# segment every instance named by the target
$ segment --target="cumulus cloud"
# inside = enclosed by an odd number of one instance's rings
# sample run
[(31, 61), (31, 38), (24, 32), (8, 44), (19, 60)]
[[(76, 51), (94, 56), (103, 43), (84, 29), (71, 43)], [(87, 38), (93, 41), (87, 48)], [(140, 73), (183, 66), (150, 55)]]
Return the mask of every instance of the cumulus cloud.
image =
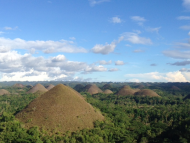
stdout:
[(122, 65), (126, 64), (122, 61), (118, 60), (119, 61), (115, 61), (115, 65)]
[(180, 29), (186, 30), (190, 30), (190, 25), (183, 25), (185, 26), (181, 26)]
[(179, 20), (190, 20), (190, 16), (180, 16), (176, 18)]
[(106, 43), (105, 45), (97, 44), (92, 48), (92, 52), (97, 54), (101, 54), (105, 55), (110, 53), (113, 52), (116, 46), (117, 42), (113, 41), (115, 42), (113, 42), (110, 44)]
[(94, 6), (101, 3), (105, 2), (109, 2), (111, 0), (89, 0), (90, 5), (93, 6)]
[(144, 25), (142, 24), (147, 20), (143, 17), (137, 16), (132, 16), (131, 19), (136, 22), (140, 25)]
[(179, 61), (181, 62), (177, 62), (170, 64), (172, 65), (181, 66), (185, 66), (190, 64), (190, 61)]
[(59, 55), (57, 56), (52, 58), (52, 62), (61, 62), (67, 59), (66, 58), (64, 55)]
[(161, 52), (166, 56), (173, 58), (180, 59), (190, 59), (190, 51), (182, 51), (172, 50), (169, 50)]
[(158, 33), (161, 28), (162, 27), (149, 28), (151, 27), (145, 29), (150, 32), (154, 32)]
[(111, 60), (109, 61), (102, 60), (98, 62), (100, 63), (98, 64), (103, 65), (109, 65), (113, 62)]
[(190, 0), (183, 0), (183, 4), (182, 5), (188, 10), (190, 10)]
[(119, 17), (115, 16), (117, 17), (112, 17), (111, 20), (112, 23), (121, 23), (122, 21)]
[(18, 38), (14, 39), (11, 39), (0, 37), (0, 47), (2, 47), (2, 46), (6, 48), (13, 49), (26, 49), (28, 50), (33, 49), (41, 51), (48, 54), (49, 53), (61, 52), (74, 53), (80, 53), (78, 52), (86, 53), (87, 51), (87, 50), (81, 47), (79, 47), (75, 46), (73, 42), (71, 41), (62, 40), (58, 41), (51, 41), (53, 40), (46, 41), (42, 41), (38, 40), (34, 41), (26, 41), (22, 39)]
[(85, 75), (87, 73), (96, 72), (100, 72), (107, 71), (107, 68), (103, 67), (105, 66), (100, 65), (99, 66), (95, 66), (89, 67), (91, 66), (86, 67), (84, 71)]
[(185, 72), (190, 72), (190, 69), (184, 68), (183, 68), (178, 71)]
[(126, 40), (134, 44), (144, 44), (145, 45), (152, 44), (152, 43), (151, 39), (143, 37), (141, 37), (138, 35), (142, 32), (139, 31), (137, 32), (127, 32), (122, 34), (122, 35), (124, 38), (124, 40)]
[(114, 68), (109, 69), (110, 72), (118, 71), (120, 69)]
[[(183, 73), (179, 71), (175, 71), (173, 72), (164, 73), (154, 72), (147, 73), (135, 74), (126, 74), (125, 77), (127, 77), (130, 81), (130, 77), (132, 79), (136, 78), (134, 79), (137, 79), (142, 82), (156, 82), (154, 81), (163, 82), (186, 82), (190, 81), (190, 78), (186, 78), (189, 77), (187, 75), (188, 75), (190, 75), (190, 73)], [(186, 75), (184, 75), (186, 74), (188, 74)]]
[(76, 73), (89, 72), (102, 72), (107, 70), (106, 68), (102, 66), (98, 66), (88, 65), (87, 63), (75, 61), (68, 61), (64, 55), (58, 55), (54, 57), (47, 58), (41, 57), (43, 56), (37, 57), (35, 57), (30, 54), (26, 54), (22, 55), (16, 51), (7, 51), (9, 52), (0, 53), (0, 67), (1, 81), (6, 81), (17, 80), (15, 81), (24, 80), (32, 81), (37, 80), (37, 81), (42, 80), (51, 80), (64, 79), (68, 79), (73, 80), (73, 78)]

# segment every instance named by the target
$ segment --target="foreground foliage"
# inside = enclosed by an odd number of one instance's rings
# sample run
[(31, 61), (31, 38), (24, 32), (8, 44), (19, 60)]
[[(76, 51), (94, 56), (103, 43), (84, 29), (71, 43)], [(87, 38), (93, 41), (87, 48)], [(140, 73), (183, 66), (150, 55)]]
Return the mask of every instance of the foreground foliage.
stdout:
[(160, 98), (124, 96), (122, 96), (99, 94), (92, 96), (87, 93), (83, 93), (87, 101), (93, 105), (96, 109), (101, 111), (107, 119), (101, 122), (97, 121), (94, 124), (95, 128), (90, 130), (86, 129), (72, 133), (68, 132), (64, 134), (57, 132), (48, 133), (42, 129), (35, 127), (31, 128), (28, 130), (24, 128), (24, 124), (15, 119), (14, 114), (24, 108), (29, 102), (33, 100), (37, 96), (30, 94), (31, 95), (11, 96), (4, 96), (0, 97), (0, 104), (2, 116), (1, 114), (0, 118), (0, 142), (5, 142), (26, 143), (28, 142), (35, 143), (66, 142), (70, 143), (85, 142), (90, 142), (88, 143), (101, 142), (119, 143), (123, 142), (126, 143), (131, 142), (144, 143), (149, 142), (153, 143), (168, 142), (175, 143), (180, 143), (190, 142), (190, 100), (183, 101), (181, 97), (177, 96), (164, 96)]

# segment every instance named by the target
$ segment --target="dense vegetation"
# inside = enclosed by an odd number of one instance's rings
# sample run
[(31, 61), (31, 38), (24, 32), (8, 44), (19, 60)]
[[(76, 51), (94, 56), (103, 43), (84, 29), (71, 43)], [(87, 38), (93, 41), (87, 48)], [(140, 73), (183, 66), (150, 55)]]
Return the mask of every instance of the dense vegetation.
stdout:
[[(163, 98), (155, 97), (146, 97), (124, 96), (118, 96), (113, 94), (109, 95), (101, 94), (91, 95), (87, 93), (82, 93), (86, 100), (96, 108), (96, 110), (100, 110), (106, 118), (106, 120), (101, 122), (98, 121), (94, 123), (95, 129), (86, 129), (72, 133), (68, 131), (67, 133), (61, 134), (58, 132), (53, 133), (49, 133), (37, 127), (34, 127), (28, 130), (24, 128), (24, 125), (14, 118), (14, 114), (21, 110), (38, 95), (29, 94), (25, 94), (24, 91), (17, 95), (4, 96), (0, 96), (0, 142), (10, 142), (26, 143), (28, 142), (37, 143), (64, 142), (72, 143), (79, 142), (102, 142), (119, 143), (124, 142), (125, 143), (131, 142), (144, 143), (148, 142), (155, 143), (168, 142), (175, 143), (186, 143), (190, 142), (190, 100), (183, 100), (183, 94), (187, 95), (188, 94), (185, 90), (177, 91), (172, 91), (160, 89), (154, 90)], [(10, 91), (14, 89), (9, 89)]]

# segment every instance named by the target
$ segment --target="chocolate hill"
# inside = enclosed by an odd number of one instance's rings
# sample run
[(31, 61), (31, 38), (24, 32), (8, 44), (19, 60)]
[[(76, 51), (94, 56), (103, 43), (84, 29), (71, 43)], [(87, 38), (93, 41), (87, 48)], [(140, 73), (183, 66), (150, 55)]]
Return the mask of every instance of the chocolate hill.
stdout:
[(172, 90), (179, 90), (181, 89), (176, 86), (173, 86), (169, 89)]
[(0, 89), (0, 95), (6, 95), (10, 94), (10, 92), (4, 89)]
[(53, 88), (54, 87), (56, 87), (52, 84), (49, 85), (45, 87), (47, 88), (45, 89), (49, 90)]
[(104, 92), (94, 84), (90, 85), (92, 84), (89, 84), (85, 86), (83, 90), (84, 91), (89, 92), (91, 95), (99, 93), (100, 93)]
[(13, 85), (13, 87), (18, 88), (24, 88), (25, 86), (19, 83), (17, 83)]
[(27, 93), (31, 93), (42, 92), (47, 92), (48, 90), (42, 85), (38, 83), (39, 84), (37, 84), (28, 91)]
[(157, 93), (152, 90), (148, 89), (144, 89), (142, 90), (141, 90), (135, 93), (134, 95), (137, 96), (141, 96), (146, 97), (144, 96), (155, 97), (160, 97)]
[(101, 88), (105, 90), (107, 89), (111, 89), (112, 88), (111, 84), (106, 84)]
[(132, 90), (130, 86), (123, 86), (123, 88), (122, 88), (118, 91), (117, 95), (127, 96), (128, 95), (135, 95), (133, 94), (137, 91), (133, 89)]
[(104, 94), (113, 94), (113, 92), (111, 90), (107, 89), (104, 91)]
[(100, 121), (104, 120), (104, 118), (100, 112), (96, 110), (88, 103), (82, 98), (78, 95), (80, 94), (74, 90), (73, 89), (62, 84), (59, 84), (50, 90), (32, 101), (27, 107), (17, 114), (16, 113), (16, 118), (25, 123), (25, 127), (28, 128), (35, 126), (43, 127), (45, 130), (50, 131), (54, 130), (63, 133), (67, 131), (75, 131), (80, 130), (86, 128), (93, 128), (93, 122), (97, 120), (101, 120)]
[(84, 85), (80, 84), (77, 84), (74, 88), (76, 91), (81, 92), (83, 91)]

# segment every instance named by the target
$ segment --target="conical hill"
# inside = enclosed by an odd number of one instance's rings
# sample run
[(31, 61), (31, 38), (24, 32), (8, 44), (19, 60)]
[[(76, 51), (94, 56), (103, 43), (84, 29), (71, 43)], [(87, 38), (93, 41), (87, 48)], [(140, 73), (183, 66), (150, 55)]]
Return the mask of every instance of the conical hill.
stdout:
[(130, 95), (135, 95), (133, 94), (137, 91), (133, 89), (132, 90), (130, 86), (123, 86), (123, 88), (122, 88), (118, 91), (117, 95), (127, 96)]
[(83, 91), (84, 85), (81, 84), (77, 84), (74, 88), (75, 90), (79, 92)]
[(142, 90), (141, 90), (135, 93), (134, 95), (137, 96), (141, 96), (146, 97), (144, 96), (153, 97), (160, 97), (157, 93), (152, 90), (148, 89), (144, 89)]
[(0, 89), (0, 95), (6, 95), (10, 94), (10, 92), (4, 89)]
[(107, 89), (104, 91), (104, 94), (113, 94), (113, 92), (111, 90)]
[(88, 84), (90, 85), (86, 85), (84, 88), (84, 91), (89, 92), (91, 95), (99, 93), (100, 93), (104, 92), (94, 84)]
[(47, 88), (45, 89), (49, 90), (53, 88), (54, 87), (56, 87), (52, 84), (49, 85), (45, 87)]
[(42, 92), (47, 92), (48, 90), (42, 85), (38, 83), (39, 84), (37, 84), (28, 91), (27, 93), (31, 93)]
[(176, 86), (173, 86), (169, 89), (172, 90), (179, 90), (181, 89)]
[(24, 88), (25, 86), (19, 83), (17, 83), (13, 85), (13, 87), (18, 88)]
[(24, 109), (15, 116), (20, 120), (20, 121), (25, 123), (26, 128), (29, 128), (33, 126), (37, 126), (42, 127), (46, 130), (50, 131), (55, 130), (63, 133), (67, 131), (73, 131), (80, 130), (86, 128), (93, 128), (93, 122), (97, 120), (101, 120), (100, 121), (104, 120), (104, 118), (100, 112), (96, 110), (88, 103), (82, 98), (80, 97), (78, 92), (77, 92), (71, 88), (63, 85), (64, 84), (59, 84), (47, 92), (35, 99)]

